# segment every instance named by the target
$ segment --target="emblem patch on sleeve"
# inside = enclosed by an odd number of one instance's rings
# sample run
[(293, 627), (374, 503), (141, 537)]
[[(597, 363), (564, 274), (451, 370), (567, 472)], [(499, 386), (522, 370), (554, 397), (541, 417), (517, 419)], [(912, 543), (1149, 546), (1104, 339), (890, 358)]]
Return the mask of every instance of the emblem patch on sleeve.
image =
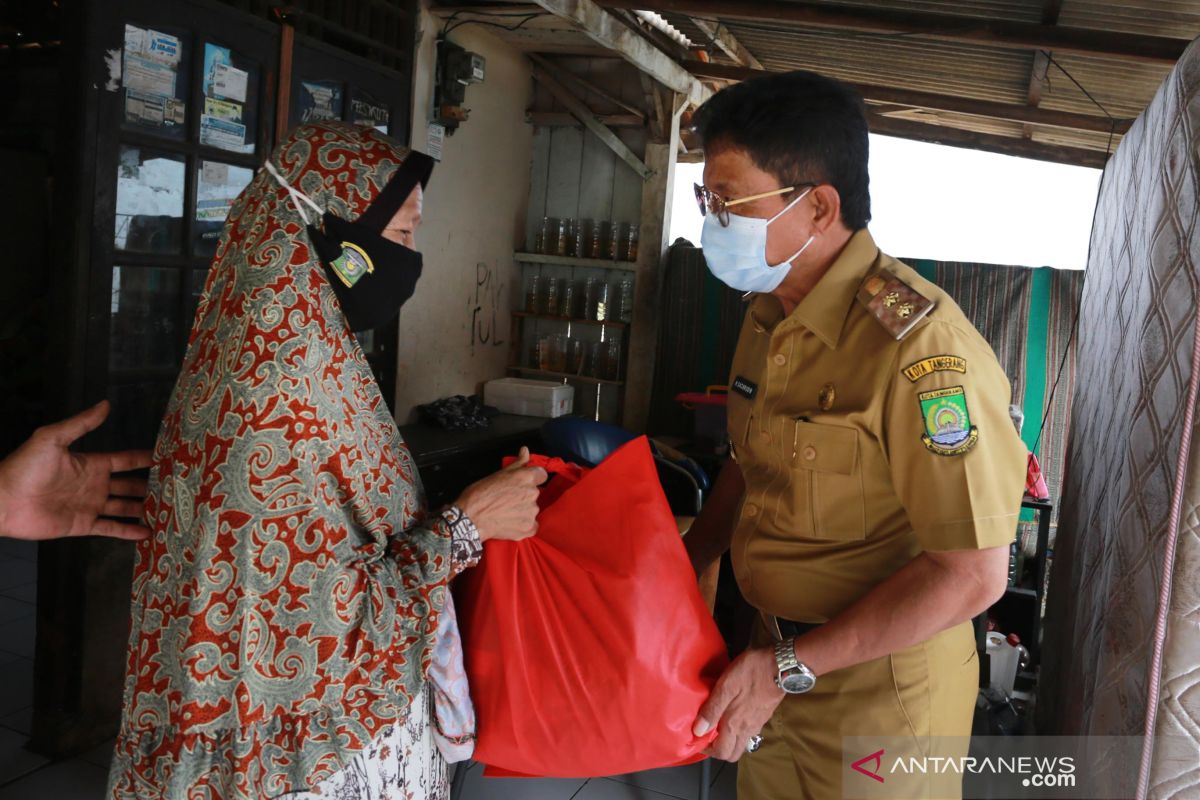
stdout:
[(976, 445), (979, 435), (977, 428), (971, 424), (963, 386), (956, 386), (917, 394), (924, 423), (924, 433), (921, 438), (926, 449), (938, 455), (951, 456), (965, 454)]
[(904, 368), (902, 372), (913, 384), (926, 376), (939, 371), (955, 371), (961, 373), (966, 373), (966, 359), (958, 356), (950, 355), (941, 355), (923, 359), (913, 363)]

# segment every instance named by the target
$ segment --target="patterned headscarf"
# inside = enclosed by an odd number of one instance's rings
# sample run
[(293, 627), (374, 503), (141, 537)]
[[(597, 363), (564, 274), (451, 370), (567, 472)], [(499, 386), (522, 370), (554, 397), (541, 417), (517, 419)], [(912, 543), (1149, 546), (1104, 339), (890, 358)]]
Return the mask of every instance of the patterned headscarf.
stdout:
[[(122, 724), (109, 783), (112, 798), (267, 798), (305, 788), (337, 770), (388, 725), (403, 719), (413, 698), (421, 691), (450, 569), (450, 531), (439, 518), (425, 520), (415, 468), (286, 190), (262, 170), (233, 205), (195, 319), (186, 357), (157, 441), (145, 517), (154, 535), (138, 546)], [(375, 130), (322, 121), (296, 130), (271, 154), (272, 163), (292, 185), (345, 220), (357, 220), (384, 188), (410, 151)]]

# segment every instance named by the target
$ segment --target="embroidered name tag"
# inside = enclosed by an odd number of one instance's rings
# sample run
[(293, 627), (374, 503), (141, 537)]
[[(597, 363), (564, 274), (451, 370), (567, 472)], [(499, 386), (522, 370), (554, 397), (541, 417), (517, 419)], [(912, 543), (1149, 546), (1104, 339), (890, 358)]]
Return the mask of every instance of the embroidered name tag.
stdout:
[(939, 371), (953, 371), (961, 373), (966, 373), (966, 359), (958, 356), (950, 355), (942, 355), (924, 359), (909, 365), (902, 370), (903, 374), (912, 382), (916, 382), (926, 376)]
[(737, 376), (733, 382), (732, 387), (733, 391), (749, 399), (753, 399), (757, 391), (757, 384), (741, 376)]

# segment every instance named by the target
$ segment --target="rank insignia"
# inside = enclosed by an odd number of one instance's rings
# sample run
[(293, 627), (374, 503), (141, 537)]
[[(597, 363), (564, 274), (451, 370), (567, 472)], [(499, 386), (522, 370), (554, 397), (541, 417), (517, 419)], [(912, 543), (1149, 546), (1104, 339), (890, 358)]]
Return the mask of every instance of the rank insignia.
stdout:
[(901, 340), (933, 309), (934, 303), (887, 270), (881, 269), (865, 279), (857, 294), (857, 299), (894, 339)]
[(353, 287), (364, 275), (373, 273), (374, 268), (371, 259), (363, 249), (351, 242), (341, 242), (342, 252), (340, 256), (328, 264), (347, 287)]
[(979, 436), (977, 428), (971, 424), (963, 386), (956, 386), (917, 394), (924, 425), (924, 433), (921, 438), (926, 449), (938, 455), (951, 456), (964, 454), (975, 446)]
[(960, 373), (966, 373), (966, 359), (958, 356), (950, 355), (941, 355), (923, 359), (909, 365), (902, 370), (902, 374), (911, 382), (915, 383), (922, 378), (939, 371), (954, 371)]

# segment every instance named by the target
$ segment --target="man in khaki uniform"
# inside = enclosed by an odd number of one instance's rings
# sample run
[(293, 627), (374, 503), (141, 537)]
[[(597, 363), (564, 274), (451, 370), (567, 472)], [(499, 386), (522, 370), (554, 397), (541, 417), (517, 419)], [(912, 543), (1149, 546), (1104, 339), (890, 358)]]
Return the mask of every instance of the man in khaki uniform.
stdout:
[[(706, 216), (703, 244), (711, 271), (734, 288), (752, 292), (730, 376), (728, 426), (732, 454), (685, 543), (698, 571), (730, 548), (739, 588), (762, 615), (749, 650), (732, 663), (699, 715), (695, 731), (721, 730), (710, 754), (739, 763), (739, 796), (744, 800), (838, 799), (868, 787), (843, 786), (843, 766), (867, 753), (843, 752), (844, 736), (904, 736), (918, 754), (965, 756), (979, 680), (971, 620), (1003, 594), (1024, 482), (1026, 452), (1009, 419), (1010, 386), (989, 346), (944, 292), (877, 248), (868, 230), (867, 131), (861, 101), (840, 83), (805, 72), (764, 77), (728, 88), (712, 98), (695, 116), (706, 154), (705, 185), (696, 191)], [(894, 782), (886, 796), (906, 796)]]

